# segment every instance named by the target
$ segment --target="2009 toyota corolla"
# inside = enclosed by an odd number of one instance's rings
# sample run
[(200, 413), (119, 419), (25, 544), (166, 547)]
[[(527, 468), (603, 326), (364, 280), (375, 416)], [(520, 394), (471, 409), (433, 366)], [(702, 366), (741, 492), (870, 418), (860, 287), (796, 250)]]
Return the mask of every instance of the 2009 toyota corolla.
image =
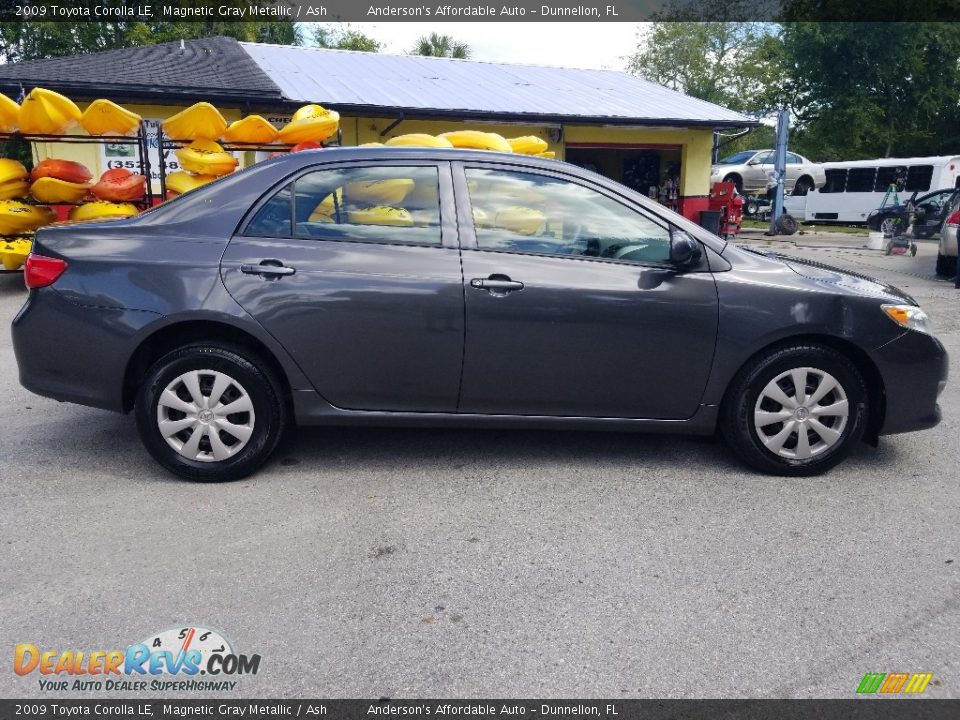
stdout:
[(363, 147), (306, 152), (258, 164), (130, 220), (52, 227), (39, 231), (25, 271), (30, 296), (12, 326), (22, 385), (48, 397), (134, 414), (145, 447), (162, 466), (190, 480), (222, 480), (247, 476), (267, 460), (288, 424), (401, 424), (634, 430), (709, 434), (718, 429), (741, 459), (767, 474), (816, 474), (838, 463), (859, 440), (931, 427), (941, 419), (937, 399), (947, 379), (947, 355), (914, 300), (891, 286), (830, 268), (735, 247), (621, 185), (562, 162), (477, 151)]

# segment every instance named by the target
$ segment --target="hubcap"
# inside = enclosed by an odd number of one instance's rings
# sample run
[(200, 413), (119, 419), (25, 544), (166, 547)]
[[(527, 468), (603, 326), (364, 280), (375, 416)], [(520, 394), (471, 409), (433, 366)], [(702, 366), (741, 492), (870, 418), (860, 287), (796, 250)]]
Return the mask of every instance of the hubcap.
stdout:
[(754, 411), (754, 428), (758, 437), (766, 448), (780, 457), (792, 459), (808, 459), (824, 453), (839, 442), (849, 418), (848, 399), (839, 381), (827, 372), (815, 368), (805, 367), (786, 371), (778, 375), (765, 386), (758, 397)]
[(242, 385), (226, 374), (212, 370), (194, 370), (183, 374), (171, 381), (160, 395), (157, 407), (157, 420), (159, 431), (169, 445), (182, 456), (193, 461), (214, 462), (223, 461), (237, 454), (248, 442), (253, 432), (255, 416), (252, 400)]

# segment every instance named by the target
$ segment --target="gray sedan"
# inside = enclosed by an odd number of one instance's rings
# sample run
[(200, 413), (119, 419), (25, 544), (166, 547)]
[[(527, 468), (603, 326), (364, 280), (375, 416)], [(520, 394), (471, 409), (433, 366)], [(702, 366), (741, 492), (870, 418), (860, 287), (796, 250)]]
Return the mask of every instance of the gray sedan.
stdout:
[(30, 296), (12, 324), (22, 385), (44, 396), (134, 414), (145, 447), (164, 468), (192, 480), (234, 479), (252, 473), (268, 459), (286, 429), (294, 424), (533, 427), (572, 431), (615, 430), (710, 434), (719, 429), (735, 453), (762, 473), (808, 475), (833, 467), (862, 439), (931, 427), (941, 420), (937, 399), (946, 382), (947, 356), (915, 301), (892, 286), (831, 268), (732, 246), (675, 213), (606, 178), (562, 162), (489, 152), (386, 147), (315, 150), (263, 162), (130, 219), (40, 229), (24, 272)]

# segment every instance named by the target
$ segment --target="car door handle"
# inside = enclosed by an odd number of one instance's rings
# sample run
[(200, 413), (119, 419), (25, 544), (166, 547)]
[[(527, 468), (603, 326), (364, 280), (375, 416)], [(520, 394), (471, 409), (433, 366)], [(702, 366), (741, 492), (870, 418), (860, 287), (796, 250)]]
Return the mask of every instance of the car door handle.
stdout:
[(296, 272), (295, 268), (277, 264), (280, 261), (263, 261), (258, 265), (248, 264), (244, 264), (240, 266), (241, 273), (275, 277), (292, 275)]
[(497, 275), (486, 278), (474, 278), (470, 280), (470, 286), (479, 290), (485, 290), (494, 295), (504, 295), (516, 291), (522, 290), (525, 285), (521, 282), (511, 280), (508, 276)]

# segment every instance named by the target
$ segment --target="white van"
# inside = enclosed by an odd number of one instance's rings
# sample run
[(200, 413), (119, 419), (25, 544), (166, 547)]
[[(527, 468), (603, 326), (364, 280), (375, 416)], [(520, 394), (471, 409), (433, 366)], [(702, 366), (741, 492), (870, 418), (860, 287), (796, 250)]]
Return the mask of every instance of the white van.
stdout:
[(941, 156), (913, 158), (888, 158), (871, 160), (823, 163), (827, 182), (822, 187), (809, 191), (806, 196), (793, 198), (784, 206), (787, 211), (806, 222), (827, 222), (851, 224), (865, 223), (869, 214), (880, 207), (889, 188), (900, 179), (902, 190), (898, 190), (896, 199), (891, 192), (886, 205), (904, 202), (916, 192), (918, 196), (931, 190), (960, 188), (960, 156)]

